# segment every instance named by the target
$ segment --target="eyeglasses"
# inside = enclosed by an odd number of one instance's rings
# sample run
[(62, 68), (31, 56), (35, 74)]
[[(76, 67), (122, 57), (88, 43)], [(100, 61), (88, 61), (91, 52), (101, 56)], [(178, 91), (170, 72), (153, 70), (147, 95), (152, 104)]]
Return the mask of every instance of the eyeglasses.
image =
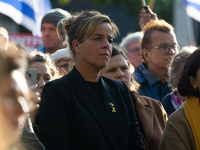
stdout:
[(171, 45), (173, 46), (165, 45), (159, 45), (161, 46), (150, 47), (146, 47), (149, 49), (153, 48), (157, 48), (161, 51), (159, 52), (166, 53), (170, 51), (170, 49), (171, 49), (175, 51), (179, 51), (181, 49), (181, 45)]

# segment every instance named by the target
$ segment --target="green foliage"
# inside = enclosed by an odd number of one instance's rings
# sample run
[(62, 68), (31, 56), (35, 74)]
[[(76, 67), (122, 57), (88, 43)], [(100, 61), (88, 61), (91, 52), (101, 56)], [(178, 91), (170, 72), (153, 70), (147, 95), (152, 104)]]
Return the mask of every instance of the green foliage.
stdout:
[(71, 0), (59, 0), (57, 1), (59, 5), (62, 5), (60, 6), (66, 5), (71, 3)]
[[(99, 7), (112, 4), (123, 9), (127, 11), (130, 16), (135, 16), (136, 18), (139, 14), (142, 7), (142, 5), (141, 0), (90, 0), (90, 1), (93, 5), (93, 6), (98, 8)], [(164, 19), (168, 22), (171, 23), (172, 23), (172, 0), (155, 0), (154, 8), (153, 11), (157, 14), (159, 18)], [(150, 2), (150, 0), (146, 0), (146, 1), (147, 6)]]
[[(131, 16), (138, 17), (142, 6), (141, 0), (89, 0), (89, 1), (94, 7), (98, 8), (104, 6), (113, 4), (114, 5), (117, 7), (119, 7), (127, 11), (127, 13)], [(163, 19), (170, 23), (172, 23), (172, 0), (155, 0), (154, 8), (153, 10), (158, 16), (158, 18)], [(61, 6), (69, 4), (72, 1), (70, 0), (58, 0), (58, 2)], [(150, 2), (150, 0), (146, 0), (146, 1), (147, 6)]]

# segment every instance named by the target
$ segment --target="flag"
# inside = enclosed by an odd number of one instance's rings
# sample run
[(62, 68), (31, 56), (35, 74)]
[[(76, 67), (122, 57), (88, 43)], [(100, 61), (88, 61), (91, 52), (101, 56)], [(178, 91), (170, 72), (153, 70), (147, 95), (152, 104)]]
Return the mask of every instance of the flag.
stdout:
[(31, 31), (34, 36), (41, 36), (41, 30), (40, 32), (41, 26), (41, 21), (43, 16), (52, 8), (49, 0), (0, 0), (0, 13), (1, 13), (8, 16), (16, 22), (16, 23), (21, 25)]
[(200, 22), (200, 0), (185, 0), (186, 5), (186, 9), (188, 16), (189, 16), (194, 19)]

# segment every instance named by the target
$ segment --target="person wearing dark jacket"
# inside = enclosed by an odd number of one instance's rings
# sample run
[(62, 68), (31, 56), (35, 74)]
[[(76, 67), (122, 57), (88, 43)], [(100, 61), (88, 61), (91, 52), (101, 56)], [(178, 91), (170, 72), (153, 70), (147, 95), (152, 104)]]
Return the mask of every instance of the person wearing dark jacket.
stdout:
[(44, 88), (42, 94), (42, 98), (38, 116), (36, 122), (39, 128), (39, 137), (47, 150), (55, 149), (64, 150), (69, 149), (78, 150), (82, 149), (93, 150), (143, 150), (145, 149), (140, 136), (134, 107), (127, 87), (123, 82), (117, 81), (100, 76), (100, 72), (109, 62), (111, 55), (113, 38), (117, 35), (118, 31), (117, 26), (111, 21), (109, 17), (96, 11), (84, 11), (70, 18), (64, 22), (64, 28), (68, 36), (68, 41), (70, 49), (74, 57), (75, 62), (75, 66), (69, 74), (59, 79), (47, 83)]

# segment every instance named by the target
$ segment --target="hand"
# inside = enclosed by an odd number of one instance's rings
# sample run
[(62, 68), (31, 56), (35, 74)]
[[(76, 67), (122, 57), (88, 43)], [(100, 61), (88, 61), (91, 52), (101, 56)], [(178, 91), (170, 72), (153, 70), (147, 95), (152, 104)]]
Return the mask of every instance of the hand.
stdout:
[[(39, 92), (33, 92), (31, 98), (32, 96), (31, 100), (32, 98), (31, 102), (32, 100), (32, 106), (30, 107), (35, 108), (31, 110), (33, 111), (30, 112), (31, 121), (34, 122), (34, 120), (37, 114), (38, 114), (40, 102), (41, 102), (41, 96)], [(34, 86), (30, 86), (31, 91), (32, 90), (37, 88), (37, 85), (32, 85)]]
[(158, 20), (157, 15), (156, 13), (153, 13), (149, 6), (146, 6), (148, 11), (148, 12), (147, 14), (145, 9), (141, 9), (140, 14), (140, 19), (139, 24), (141, 27), (142, 28), (149, 22), (152, 20)]

